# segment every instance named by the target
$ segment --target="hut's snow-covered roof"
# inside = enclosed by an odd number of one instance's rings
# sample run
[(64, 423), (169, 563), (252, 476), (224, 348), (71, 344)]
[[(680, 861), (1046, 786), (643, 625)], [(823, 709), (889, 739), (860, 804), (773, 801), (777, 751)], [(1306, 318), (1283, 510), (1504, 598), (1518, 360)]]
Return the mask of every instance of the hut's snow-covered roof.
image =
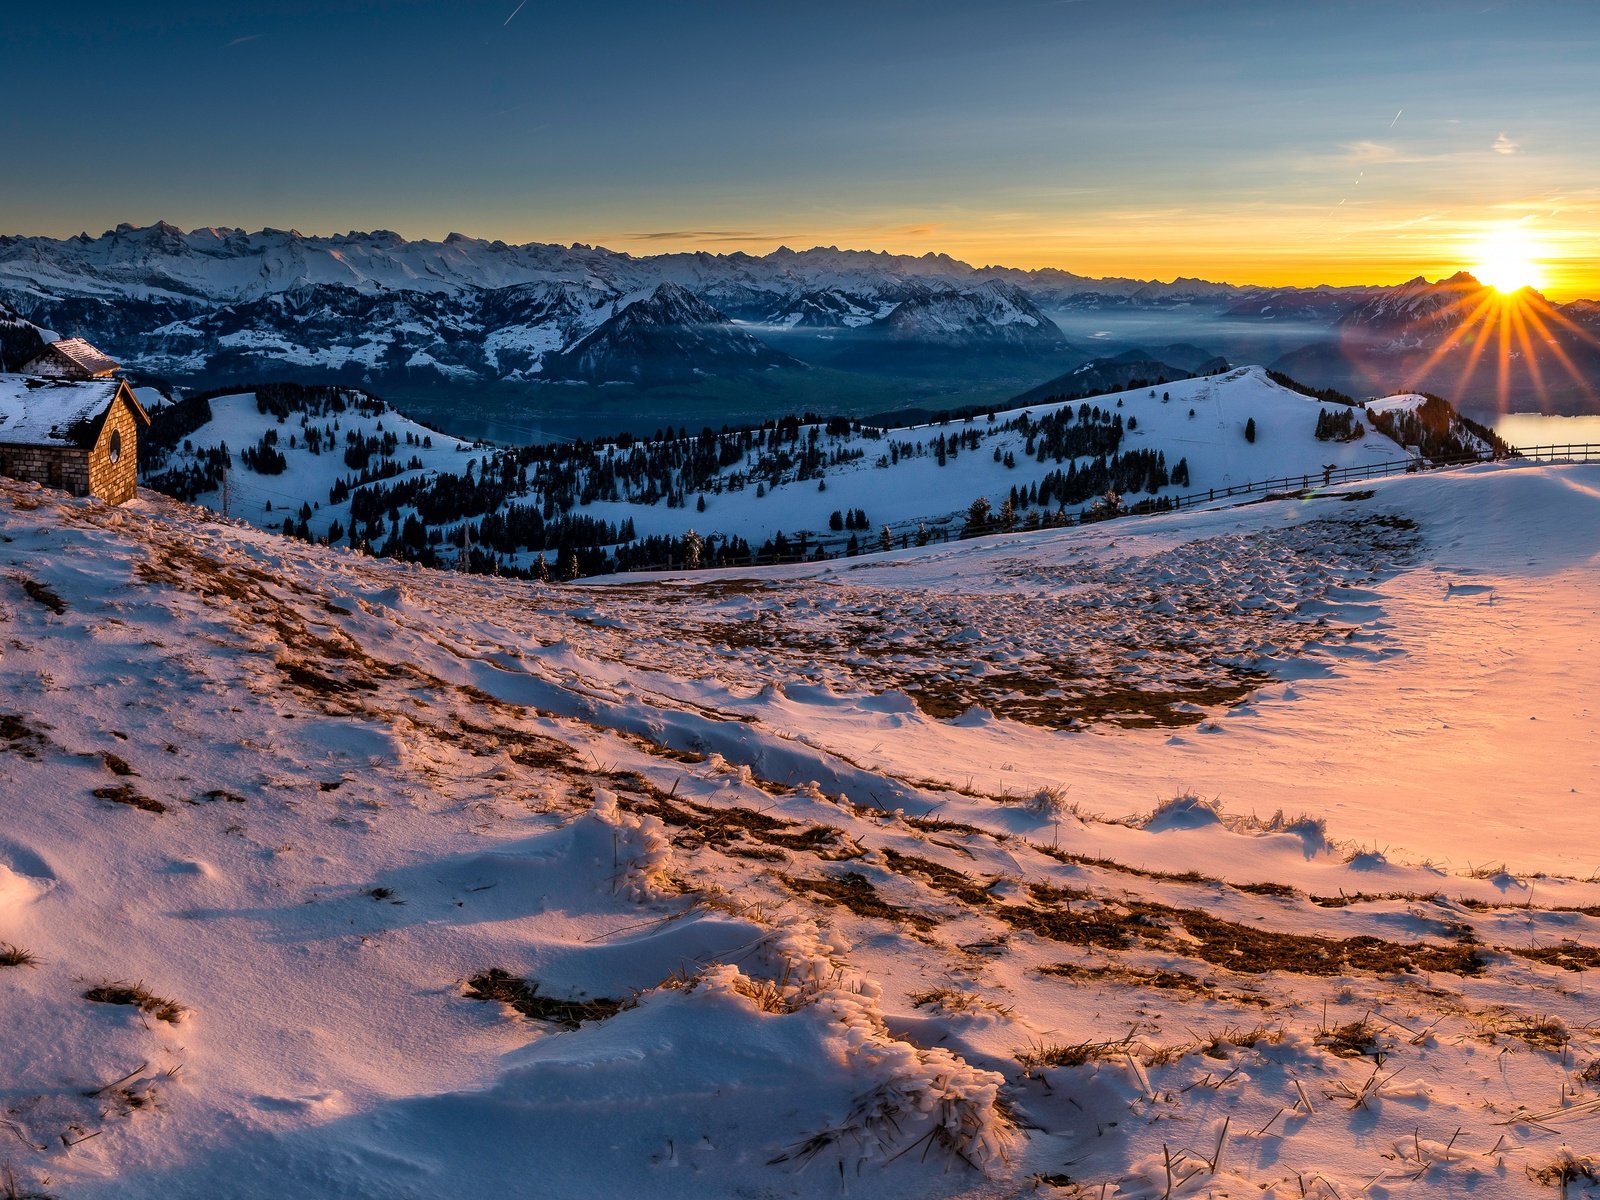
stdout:
[(0, 443), (84, 447), (89, 444), (102, 416), (113, 402), (122, 384), (116, 379), (74, 380), (44, 379), (17, 374), (0, 374)]

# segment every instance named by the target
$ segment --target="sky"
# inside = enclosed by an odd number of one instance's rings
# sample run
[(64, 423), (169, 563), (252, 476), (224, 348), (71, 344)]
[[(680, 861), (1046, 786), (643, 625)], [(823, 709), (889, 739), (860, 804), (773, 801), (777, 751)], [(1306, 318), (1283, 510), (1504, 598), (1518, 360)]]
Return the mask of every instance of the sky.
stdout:
[(1600, 8), (1591, 1), (1496, 3), (1196, 0), (816, 0), (808, 4), (511, 0), (285, 0), (279, 3), (14, 3), (6, 7), (0, 141), (13, 165), (0, 189), (0, 234), (94, 235), (119, 223), (295, 228), (310, 234), (386, 228), (416, 239), (458, 232), (512, 242), (583, 242), (635, 253), (823, 246), (947, 253), (970, 262), (1165, 279), (1180, 275), (1260, 284), (1387, 283), (1474, 267), (1485, 243), (1512, 239), (1552, 298), (1600, 297)]

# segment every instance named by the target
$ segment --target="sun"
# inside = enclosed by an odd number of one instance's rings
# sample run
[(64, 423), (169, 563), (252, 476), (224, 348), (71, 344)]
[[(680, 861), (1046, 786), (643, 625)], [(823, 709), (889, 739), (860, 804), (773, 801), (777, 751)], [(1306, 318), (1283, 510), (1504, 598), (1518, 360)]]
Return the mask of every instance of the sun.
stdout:
[(1526, 287), (1540, 289), (1544, 283), (1540, 260), (1540, 249), (1520, 226), (1503, 226), (1488, 232), (1476, 246), (1473, 273), (1480, 282), (1508, 296)]

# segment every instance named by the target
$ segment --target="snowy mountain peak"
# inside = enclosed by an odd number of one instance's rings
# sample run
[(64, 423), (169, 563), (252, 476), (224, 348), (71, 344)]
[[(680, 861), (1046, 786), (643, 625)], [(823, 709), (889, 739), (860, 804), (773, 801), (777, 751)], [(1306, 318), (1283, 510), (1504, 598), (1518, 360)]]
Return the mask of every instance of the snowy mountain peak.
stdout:
[(678, 283), (662, 281), (649, 296), (630, 303), (569, 349), (546, 357), (543, 368), (545, 377), (596, 383), (656, 383), (690, 379), (700, 375), (741, 375), (773, 368), (802, 368), (805, 364), (766, 345), (749, 332), (733, 326), (727, 316)]

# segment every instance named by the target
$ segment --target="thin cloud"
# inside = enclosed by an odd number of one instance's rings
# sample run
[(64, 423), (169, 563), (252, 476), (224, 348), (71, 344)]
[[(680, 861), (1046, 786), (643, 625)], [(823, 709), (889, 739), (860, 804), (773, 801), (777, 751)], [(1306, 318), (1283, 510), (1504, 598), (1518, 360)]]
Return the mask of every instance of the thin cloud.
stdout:
[(226, 48), (231, 48), (260, 39), (262, 35), (258, 34), (253, 34), (236, 38), (226, 43)]
[(784, 240), (774, 235), (752, 231), (702, 230), (670, 230), (632, 233), (625, 235), (629, 240), (644, 241), (700, 241), (719, 242)]
[(1508, 137), (1506, 133), (1502, 131), (1491, 147), (1495, 153), (1503, 155), (1512, 155), (1518, 153), (1521, 145)]
[(1391, 163), (1400, 161), (1401, 155), (1398, 147), (1390, 144), (1367, 140), (1344, 144), (1342, 148), (1346, 153), (1349, 160), (1354, 163)]

